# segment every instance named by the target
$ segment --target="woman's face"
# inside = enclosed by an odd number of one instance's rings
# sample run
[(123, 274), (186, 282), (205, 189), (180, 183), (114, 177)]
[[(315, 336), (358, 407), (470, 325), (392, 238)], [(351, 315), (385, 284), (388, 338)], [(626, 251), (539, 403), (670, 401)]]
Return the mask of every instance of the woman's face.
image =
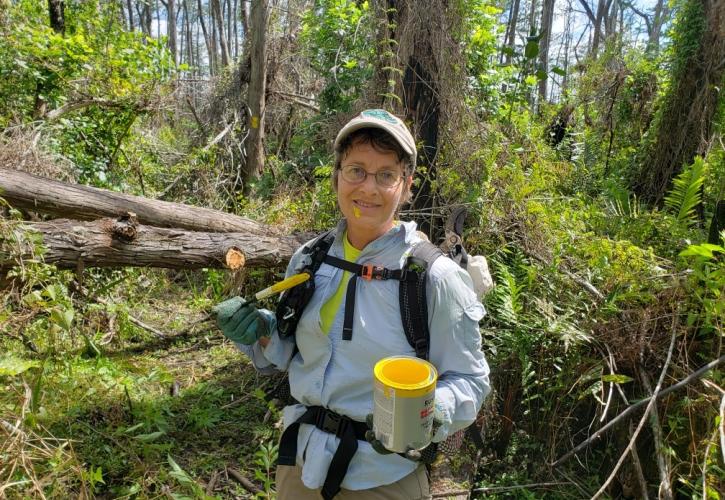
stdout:
[[(412, 182), (412, 176), (404, 177), (403, 164), (394, 152), (379, 152), (368, 142), (354, 142), (341, 161), (341, 171), (337, 177), (337, 191), (338, 203), (343, 214), (347, 220), (349, 241), (354, 247), (361, 249), (375, 239), (384, 234), (393, 227), (394, 215), (401, 201), (403, 193), (409, 189)], [(361, 168), (368, 174), (360, 183), (349, 182), (342, 171), (354, 167)], [(382, 186), (376, 180), (376, 173), (380, 177), (386, 177), (378, 172), (385, 172), (401, 178), (392, 186)]]

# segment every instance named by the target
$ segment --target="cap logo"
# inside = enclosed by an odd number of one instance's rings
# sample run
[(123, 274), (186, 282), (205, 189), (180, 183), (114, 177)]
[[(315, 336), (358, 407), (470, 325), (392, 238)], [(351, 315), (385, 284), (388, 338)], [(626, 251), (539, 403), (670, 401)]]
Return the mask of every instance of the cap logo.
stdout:
[(397, 119), (391, 115), (387, 111), (380, 109), (374, 109), (372, 110), (366, 110), (361, 113), (363, 116), (378, 119), (389, 123), (395, 125), (399, 124), (398, 123)]

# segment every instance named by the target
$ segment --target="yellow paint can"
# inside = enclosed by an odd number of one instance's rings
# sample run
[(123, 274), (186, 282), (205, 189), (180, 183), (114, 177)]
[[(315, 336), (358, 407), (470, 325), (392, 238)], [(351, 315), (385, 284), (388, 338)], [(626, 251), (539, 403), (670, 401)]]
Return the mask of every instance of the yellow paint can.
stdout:
[(422, 449), (430, 443), (432, 430), (435, 389), (437, 378), (437, 370), (431, 363), (415, 357), (405, 356), (395, 356), (382, 359), (374, 366), (374, 394), (373, 429), (376, 438), (388, 449), (395, 452), (404, 452), (410, 449)]

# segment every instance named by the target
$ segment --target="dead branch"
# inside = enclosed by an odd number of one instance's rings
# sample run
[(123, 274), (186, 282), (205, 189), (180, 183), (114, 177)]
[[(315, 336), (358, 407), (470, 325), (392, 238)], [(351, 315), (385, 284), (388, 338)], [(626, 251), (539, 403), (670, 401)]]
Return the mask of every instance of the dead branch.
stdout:
[(68, 113), (73, 111), (91, 106), (96, 106), (104, 108), (115, 109), (132, 108), (136, 110), (143, 110), (145, 107), (138, 104), (131, 104), (117, 101), (95, 98), (89, 98), (81, 100), (64, 104), (64, 105), (47, 113), (46, 118), (49, 120), (55, 120)]
[(652, 396), (646, 398), (636, 403), (628, 408), (597, 431), (591, 436), (551, 464), (552, 467), (557, 467), (569, 459), (583, 449), (587, 447), (603, 435), (608, 430), (628, 417), (639, 409), (653, 399), (657, 400), (688, 385), (697, 380), (716, 367), (725, 362), (725, 354), (707, 364), (691, 374), (684, 379)]
[(496, 493), (500, 492), (513, 491), (522, 489), (541, 488), (545, 488), (557, 486), (568, 485), (572, 483), (566, 482), (543, 482), (541, 483), (535, 483), (519, 485), (510, 486), (490, 487), (485, 487), (472, 489), (471, 492), (482, 493)]
[(206, 151), (210, 149), (222, 140), (233, 128), (236, 125), (237, 121), (236, 119), (226, 127), (209, 143), (202, 150)]
[[(659, 414), (655, 405), (652, 409), (650, 420), (655, 450), (657, 464), (660, 476), (659, 499), (670, 500), (674, 498), (671, 482), (671, 466), (670, 461), (665, 450), (665, 445), (662, 428), (660, 424)], [(653, 393), (649, 377), (645, 370), (638, 368), (643, 386), (648, 392)]]
[(670, 364), (676, 341), (678, 313), (673, 318), (671, 330), (671, 340), (666, 359), (661, 371), (659, 379), (648, 404), (640, 421), (633, 433), (627, 446), (607, 478), (594, 495), (591, 500), (597, 500), (604, 492), (614, 478), (632, 449), (636, 445), (636, 440), (651, 412), (656, 405), (657, 397), (660, 391)]
[[(636, 475), (640, 488), (641, 500), (649, 500), (648, 491), (648, 485), (644, 475), (641, 463), (636, 446), (633, 446), (631, 450), (631, 459)], [(634, 430), (633, 426), (630, 420), (630, 430), (629, 428), (630, 439), (632, 438)]]
[(232, 476), (236, 480), (249, 492), (255, 494), (262, 491), (256, 486), (248, 479), (237, 470), (232, 468), (227, 468), (228, 474)]

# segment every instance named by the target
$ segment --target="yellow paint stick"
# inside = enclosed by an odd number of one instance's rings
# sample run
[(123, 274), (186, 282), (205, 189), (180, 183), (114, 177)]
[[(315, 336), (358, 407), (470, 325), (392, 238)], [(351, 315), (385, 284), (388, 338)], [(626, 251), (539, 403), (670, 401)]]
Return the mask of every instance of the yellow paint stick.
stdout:
[(306, 273), (300, 273), (291, 276), (264, 289), (256, 293), (254, 297), (254, 301), (262, 300), (298, 285), (310, 279), (310, 274)]

